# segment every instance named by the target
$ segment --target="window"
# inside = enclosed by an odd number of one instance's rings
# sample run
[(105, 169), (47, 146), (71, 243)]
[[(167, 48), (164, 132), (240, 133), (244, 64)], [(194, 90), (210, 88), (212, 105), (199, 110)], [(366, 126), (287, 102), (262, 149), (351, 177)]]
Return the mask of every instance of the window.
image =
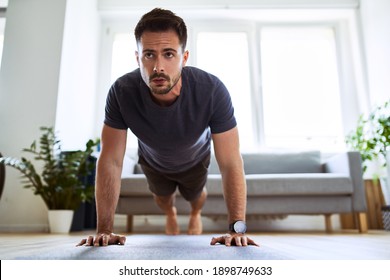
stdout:
[(112, 50), (112, 55), (111, 78), (111, 83), (113, 83), (116, 79), (125, 74), (132, 71), (138, 67), (135, 56), (136, 44), (134, 36), (128, 33), (117, 33), (114, 37), (113, 45)]
[[(226, 10), (208, 14), (200, 20), (195, 11), (183, 16), (187, 22), (190, 54), (188, 65), (194, 65), (217, 76), (227, 87), (231, 95), (240, 134), (241, 151), (246, 152), (257, 151), (264, 148), (317, 149), (326, 152), (345, 150), (344, 136), (348, 128), (355, 125), (360, 99), (365, 93), (365, 79), (359, 55), (359, 41), (354, 9), (325, 11), (321, 9), (314, 11), (255, 11), (243, 10), (238, 13)], [(110, 41), (107, 53), (110, 57), (107, 69), (111, 66), (111, 81), (137, 67), (134, 55), (136, 47), (135, 40), (128, 28), (132, 23), (107, 37)], [(138, 142), (134, 139), (131, 146), (136, 147)], [(106, 91), (101, 98), (106, 97)]]
[(250, 150), (254, 148), (254, 132), (252, 123), (251, 96), (250, 69), (248, 49), (248, 35), (244, 32), (199, 32), (197, 36), (196, 57), (196, 66), (219, 77), (228, 89), (232, 98), (232, 102), (234, 107), (240, 135), (241, 150)]
[(261, 51), (262, 93), (264, 119), (264, 127), (265, 145), (269, 147), (276, 147), (325, 149), (336, 150), (344, 147), (341, 112), (334, 30), (330, 27), (266, 27), (261, 29), (260, 43)]
[[(136, 42), (134, 36), (129, 33), (116, 33), (114, 36), (114, 40), (112, 44), (111, 76), (111, 84), (118, 78), (127, 73), (135, 70), (138, 66), (135, 55), (136, 47)], [(138, 142), (136, 136), (128, 129), (127, 146), (128, 149), (134, 149), (138, 146)]]

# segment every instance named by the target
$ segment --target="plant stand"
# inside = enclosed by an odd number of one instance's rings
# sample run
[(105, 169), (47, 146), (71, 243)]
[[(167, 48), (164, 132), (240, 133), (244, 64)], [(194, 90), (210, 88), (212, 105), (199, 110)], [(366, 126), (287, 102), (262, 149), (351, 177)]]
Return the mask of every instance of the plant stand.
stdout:
[(71, 226), (73, 218), (74, 212), (73, 210), (49, 210), (48, 213), (49, 225), (50, 233), (56, 233), (65, 234), (69, 233)]
[[(367, 212), (366, 210), (367, 217), (368, 229), (383, 229), (382, 211), (381, 207), (385, 205), (385, 203), (382, 191), (381, 185), (379, 181), (369, 180), (365, 180), (364, 183), (365, 187), (365, 191), (367, 206)], [(356, 217), (356, 215), (352, 214), (340, 214), (341, 229), (358, 229), (358, 223)]]

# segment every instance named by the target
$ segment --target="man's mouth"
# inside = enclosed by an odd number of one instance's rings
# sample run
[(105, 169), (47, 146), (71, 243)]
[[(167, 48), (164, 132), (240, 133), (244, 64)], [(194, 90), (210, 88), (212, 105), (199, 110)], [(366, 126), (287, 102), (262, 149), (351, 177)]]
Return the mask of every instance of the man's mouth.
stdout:
[(155, 82), (160, 83), (162, 82), (165, 82), (167, 80), (164, 78), (156, 78), (151, 81)]
[(165, 85), (166, 79), (162, 78), (156, 78), (152, 80), (152, 83), (156, 86), (158, 87), (163, 86)]

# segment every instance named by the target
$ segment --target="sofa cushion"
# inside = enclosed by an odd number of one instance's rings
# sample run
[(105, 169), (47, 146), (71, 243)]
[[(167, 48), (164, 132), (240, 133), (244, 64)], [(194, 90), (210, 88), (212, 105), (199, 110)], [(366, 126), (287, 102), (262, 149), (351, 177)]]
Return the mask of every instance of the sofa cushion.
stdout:
[(133, 173), (136, 174), (144, 174), (144, 173), (140, 164), (138, 163), (134, 165), (134, 168)]
[[(292, 196), (296, 195), (305, 196), (328, 195), (349, 195), (353, 193), (353, 187), (351, 178), (344, 174), (339, 174), (335, 173), (331, 174), (321, 173), (307, 173), (303, 174), (268, 174), (246, 175), (247, 189), (247, 196)], [(214, 174), (209, 176), (207, 183), (207, 189), (209, 196), (218, 195), (222, 195), (221, 175)]]
[[(247, 193), (248, 197), (253, 196), (294, 196), (298, 195), (302, 196), (329, 195), (350, 195), (353, 191), (352, 181), (347, 175), (334, 173), (330, 174), (325, 173), (311, 174), (268, 174), (246, 175), (247, 189)], [(148, 187), (146, 177), (142, 174), (134, 175), (122, 178), (121, 196), (149, 196), (151, 193)], [(209, 196), (221, 196), (223, 193), (221, 175), (217, 174), (210, 174), (206, 183), (207, 191)]]
[[(321, 158), (320, 151), (307, 151), (303, 152), (279, 152), (253, 153), (243, 153), (242, 156), (244, 163), (245, 174), (275, 174), (298, 173), (322, 173)], [(209, 171), (210, 174), (219, 174), (219, 169), (214, 156), (213, 156), (210, 164)]]
[(133, 175), (126, 177), (122, 177), (121, 180), (121, 187), (120, 196), (137, 196), (152, 195), (148, 187), (147, 180), (144, 174), (133, 174)]

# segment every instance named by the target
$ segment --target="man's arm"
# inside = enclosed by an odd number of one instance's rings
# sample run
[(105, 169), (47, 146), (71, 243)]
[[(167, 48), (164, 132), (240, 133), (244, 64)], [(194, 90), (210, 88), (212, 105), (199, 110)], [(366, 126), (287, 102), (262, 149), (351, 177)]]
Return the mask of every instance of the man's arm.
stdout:
[[(228, 220), (229, 224), (237, 220), (245, 221), (246, 209), (246, 201), (247, 197), (246, 188), (246, 184), (241, 153), (240, 155), (238, 129), (236, 127), (223, 133), (215, 134), (212, 135), (215, 155), (222, 177), (222, 181), (225, 201), (227, 206), (228, 214)], [(254, 241), (242, 234), (231, 233), (227, 235), (212, 239), (211, 244), (222, 243), (229, 246), (233, 243), (238, 246), (257, 245)]]
[(97, 163), (95, 195), (97, 214), (97, 233), (95, 237), (90, 236), (86, 239), (83, 239), (78, 245), (86, 244), (88, 246), (94, 246), (116, 244), (125, 244), (125, 237), (113, 233), (113, 227), (115, 211), (117, 206), (121, 184), (121, 175), (124, 155), (126, 147), (127, 131), (112, 128), (106, 125), (103, 126), (101, 141), (101, 152)]
[(228, 220), (229, 224), (237, 220), (245, 221), (246, 205), (246, 183), (244, 175), (242, 158), (239, 149), (239, 144), (238, 129), (234, 128), (226, 132), (217, 134), (213, 134), (213, 140), (215, 156), (222, 176), (222, 181), (225, 199), (228, 211)]

